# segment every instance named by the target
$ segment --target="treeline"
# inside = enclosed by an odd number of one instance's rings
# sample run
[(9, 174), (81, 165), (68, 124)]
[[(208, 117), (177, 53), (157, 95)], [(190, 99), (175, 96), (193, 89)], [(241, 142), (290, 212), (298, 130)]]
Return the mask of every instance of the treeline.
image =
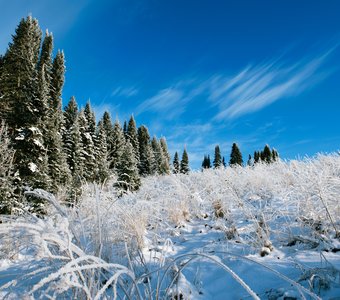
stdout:
[[(267, 144), (262, 151), (254, 151), (254, 156), (249, 155), (247, 163), (248, 166), (252, 166), (257, 163), (272, 163), (278, 160), (279, 156), (278, 152), (273, 148), (272, 150)], [(213, 161), (211, 163), (210, 155), (204, 155), (202, 163), (202, 169), (226, 167), (225, 157), (221, 155), (221, 151), (219, 145), (216, 145), (215, 148)], [(233, 143), (230, 156), (229, 165), (232, 166), (237, 166), (235, 165), (243, 166), (243, 162), (244, 163), (242, 154), (237, 144)]]
[[(10, 212), (7, 200), (17, 197), (27, 189), (40, 188), (55, 193), (66, 187), (69, 199), (74, 202), (79, 195), (81, 185), (85, 182), (94, 182), (103, 183), (114, 173), (118, 179), (116, 184), (119, 189), (133, 191), (139, 189), (141, 176), (170, 173), (170, 157), (165, 139), (151, 138), (146, 126), (137, 127), (133, 115), (122, 127), (117, 120), (113, 123), (107, 111), (97, 123), (89, 101), (83, 109), (79, 110), (76, 100), (73, 96), (63, 111), (61, 96), (65, 78), (65, 62), (64, 53), (59, 50), (53, 58), (53, 36), (47, 30), (44, 38), (37, 20), (29, 16), (21, 20), (4, 55), (0, 55), (0, 120), (7, 128), (6, 132), (1, 132), (1, 146), (6, 146), (9, 152), (13, 150), (10, 174), (6, 172), (0, 174), (1, 212)], [(42, 205), (37, 201), (36, 206)]]

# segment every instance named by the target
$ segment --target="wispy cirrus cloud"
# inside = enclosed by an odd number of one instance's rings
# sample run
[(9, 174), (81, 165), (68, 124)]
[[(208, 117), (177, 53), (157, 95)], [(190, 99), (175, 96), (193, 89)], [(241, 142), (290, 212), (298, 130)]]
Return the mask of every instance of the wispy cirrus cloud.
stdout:
[(165, 120), (180, 116), (188, 111), (192, 114), (192, 106), (189, 108), (192, 103), (204, 103), (205, 110), (210, 111), (213, 116), (210, 121), (220, 122), (233, 120), (244, 115), (256, 112), (282, 99), (298, 95), (319, 83), (330, 75), (334, 70), (326, 70), (324, 66), (331, 53), (338, 47), (333, 47), (328, 51), (321, 55), (293, 61), (289, 61), (282, 56), (260, 64), (248, 65), (239, 72), (233, 75), (215, 74), (207, 78), (190, 77), (188, 80), (180, 80), (176, 83), (166, 88), (160, 90), (154, 95), (142, 102), (136, 109), (136, 116), (145, 112), (153, 112), (164, 116)]
[(271, 104), (281, 99), (295, 95), (297, 95), (310, 88), (324, 79), (331, 74), (331, 71), (326, 71), (322, 68), (328, 57), (333, 52), (335, 48), (333, 48), (324, 54), (309, 60), (305, 59), (290, 64), (282, 59), (254, 66), (249, 66), (231, 78), (214, 78), (211, 82), (211, 90), (209, 98), (213, 105), (218, 106), (219, 110), (214, 119), (218, 121), (226, 119), (233, 119), (251, 113), (258, 111)]
[(157, 113), (163, 115), (165, 119), (171, 119), (175, 117), (183, 114), (186, 110), (188, 105), (196, 96), (200, 95), (203, 91), (201, 87), (194, 84), (194, 80), (186, 80), (178, 81), (176, 84), (160, 90), (153, 96), (147, 99), (137, 106), (135, 112), (136, 116), (145, 112), (152, 112)]
[(113, 89), (110, 96), (113, 97), (122, 97), (129, 98), (138, 95), (139, 91), (136, 87), (122, 87), (120, 86)]

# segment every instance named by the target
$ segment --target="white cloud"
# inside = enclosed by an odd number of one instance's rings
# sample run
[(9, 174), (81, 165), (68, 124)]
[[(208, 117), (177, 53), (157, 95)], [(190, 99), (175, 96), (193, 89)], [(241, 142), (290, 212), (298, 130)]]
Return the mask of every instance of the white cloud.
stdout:
[(231, 119), (260, 110), (269, 105), (283, 98), (298, 94), (309, 88), (327, 77), (330, 73), (322, 72), (321, 68), (330, 54), (335, 49), (332, 49), (325, 54), (307, 61), (305, 60), (289, 65), (288, 63), (277, 60), (269, 63), (246, 68), (232, 78), (218, 78), (211, 81), (211, 93), (209, 98), (213, 106), (218, 105), (219, 111), (215, 116), (215, 120), (220, 121), (226, 119)]
[(137, 95), (139, 91), (138, 90), (137, 88), (133, 87), (117, 87), (112, 91), (111, 96), (112, 97), (122, 97), (129, 98)]

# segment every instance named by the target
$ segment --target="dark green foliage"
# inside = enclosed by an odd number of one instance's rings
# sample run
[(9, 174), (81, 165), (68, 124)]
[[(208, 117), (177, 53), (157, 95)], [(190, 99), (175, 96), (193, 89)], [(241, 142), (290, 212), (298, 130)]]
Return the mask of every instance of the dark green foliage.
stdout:
[(249, 153), (247, 164), (248, 166), (252, 166), (254, 163), (250, 154)]
[(13, 206), (14, 188), (12, 182), (13, 165), (12, 164), (14, 153), (13, 149), (11, 149), (10, 144), (10, 140), (7, 133), (7, 129), (4, 124), (0, 124), (0, 214), (11, 214)]
[(95, 177), (93, 170), (97, 169), (96, 168), (95, 150), (94, 146), (93, 135), (92, 137), (90, 130), (89, 132), (89, 127), (86, 116), (85, 115), (84, 110), (81, 110), (78, 117), (79, 117), (79, 128), (81, 136), (82, 147), (82, 155), (84, 162), (84, 178), (86, 181), (93, 182)]
[(129, 121), (128, 123), (126, 135), (126, 140), (130, 142), (133, 148), (133, 150), (137, 163), (139, 160), (139, 148), (138, 135), (137, 130), (136, 123), (133, 116), (131, 116)]
[(40, 56), (38, 63), (38, 72), (41, 72), (42, 68), (45, 67), (45, 79), (48, 83), (49, 84), (51, 83), (52, 75), (52, 61), (53, 41), (53, 36), (46, 31), (46, 34), (43, 41)]
[(45, 79), (48, 84), (48, 91), (47, 98), (48, 110), (44, 124), (44, 142), (47, 150), (49, 173), (51, 180), (51, 191), (55, 193), (62, 187), (66, 185), (70, 182), (70, 174), (67, 163), (66, 156), (63, 150), (63, 138), (61, 134), (62, 130), (63, 119), (61, 94), (64, 83), (64, 71), (65, 73), (64, 57), (61, 52), (58, 53), (52, 64), (52, 57), (53, 41), (52, 36), (47, 34), (44, 40), (39, 65), (42, 73), (46, 68), (47, 72), (46, 76), (41, 76), (41, 80)]
[(233, 143), (231, 152), (230, 157), (229, 165), (232, 166), (238, 165), (241, 166), (243, 165), (243, 160), (241, 152), (239, 148), (236, 143)]
[(0, 88), (2, 95), (0, 102), (1, 118), (7, 122), (10, 130), (27, 126), (31, 126), (33, 124), (37, 124), (41, 116), (40, 111), (41, 106), (39, 102), (38, 92), (38, 78), (37, 65), (39, 56), (41, 37), (41, 32), (37, 20), (29, 16), (25, 19), (22, 19), (17, 27), (11, 43), (4, 57), (3, 64)]
[(161, 168), (161, 174), (170, 174), (170, 158), (171, 160), (170, 154), (169, 154), (167, 145), (166, 140), (163, 136), (160, 140), (161, 150), (162, 150), (163, 158)]
[(25, 185), (32, 188), (39, 188), (48, 189), (50, 181), (48, 177), (48, 171), (47, 154), (46, 149), (43, 144), (42, 132), (36, 127), (24, 127), (16, 130), (15, 142), (14, 147), (15, 153), (14, 157), (15, 167), (15, 172), (17, 172), (25, 189)]
[[(53, 61), (51, 87), (50, 94), (51, 92), (51, 99), (50, 108), (54, 111), (61, 111), (61, 100), (62, 90), (64, 85), (65, 79), (65, 64), (64, 53), (60, 51), (59, 50), (56, 56)], [(59, 123), (62, 120), (58, 120)]]
[(215, 148), (214, 156), (214, 160), (213, 162), (214, 168), (218, 168), (221, 167), (222, 163), (222, 159), (219, 145), (218, 144)]
[(125, 139), (123, 131), (120, 125), (118, 120), (117, 120), (114, 125), (112, 133), (112, 136), (110, 140), (108, 140), (108, 143), (110, 143), (108, 157), (109, 164), (109, 168), (115, 172), (119, 164), (121, 164), (122, 156), (125, 143)]
[(95, 137), (95, 152), (96, 166), (95, 175), (94, 177), (95, 181), (101, 184), (105, 182), (108, 179), (109, 175), (109, 166), (108, 159), (107, 142), (106, 131), (104, 127), (103, 122), (99, 122), (97, 130)]
[(272, 159), (273, 161), (277, 161), (279, 159), (279, 155), (277, 151), (273, 148), (272, 151)]
[(64, 109), (64, 114), (63, 112), (64, 118), (64, 126), (66, 131), (70, 129), (73, 125), (74, 124), (78, 114), (78, 106), (76, 100), (74, 96), (72, 96), (69, 101), (67, 105)]
[(180, 164), (180, 173), (184, 174), (188, 174), (190, 170), (189, 165), (189, 161), (188, 154), (185, 148), (182, 155), (182, 158)]
[(173, 172), (174, 174), (178, 174), (180, 171), (180, 165), (178, 152), (176, 151), (174, 155), (173, 164)]
[(225, 157), (223, 155), (222, 162), (223, 167), (226, 167)]
[(168, 174), (170, 173), (169, 158), (169, 154), (167, 150), (167, 147), (165, 139), (163, 137), (159, 142), (156, 137), (154, 137), (151, 142), (152, 150), (153, 150), (155, 170), (158, 174), (163, 175)]
[(96, 130), (96, 124), (95, 115), (92, 109), (89, 100), (86, 104), (84, 111), (84, 115), (86, 119), (87, 123), (87, 126), (86, 131), (91, 134), (92, 139), (94, 138)]
[(124, 121), (123, 128), (123, 133), (126, 140), (127, 138), (127, 123), (128, 122)]
[(202, 169), (207, 169), (211, 168), (211, 164), (210, 155), (204, 155), (204, 158), (202, 164)]
[(272, 160), (272, 153), (269, 146), (267, 145), (265, 145), (264, 149), (261, 154), (261, 160), (267, 163), (270, 163)]
[(121, 160), (119, 163), (117, 168), (118, 178), (117, 186), (121, 189), (125, 191), (135, 191), (139, 189), (141, 183), (140, 178), (138, 173), (137, 162), (134, 155), (133, 148), (130, 142), (128, 140), (124, 146)]
[(114, 144), (113, 137), (113, 127), (110, 115), (107, 111), (105, 111), (101, 120), (102, 125), (105, 131), (107, 146), (108, 160), (112, 147), (113, 149), (113, 142)]
[(265, 145), (263, 151), (255, 151), (254, 154), (254, 163), (263, 162), (267, 163), (271, 163), (277, 161), (279, 158), (278, 152), (273, 148), (272, 151), (268, 145)]
[(138, 132), (139, 154), (139, 161), (138, 165), (139, 173), (141, 176), (145, 176), (154, 174), (156, 165), (155, 164), (155, 159), (153, 150), (151, 146), (150, 138), (148, 130), (145, 126), (142, 125), (142, 126), (138, 128)]

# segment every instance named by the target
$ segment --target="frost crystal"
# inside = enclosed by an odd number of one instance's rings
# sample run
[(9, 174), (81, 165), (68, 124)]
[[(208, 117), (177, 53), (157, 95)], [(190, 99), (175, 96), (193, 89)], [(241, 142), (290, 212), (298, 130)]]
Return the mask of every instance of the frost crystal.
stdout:
[(32, 162), (31, 161), (28, 165), (28, 166), (31, 171), (32, 173), (33, 171), (33, 173), (37, 171), (37, 165)]

